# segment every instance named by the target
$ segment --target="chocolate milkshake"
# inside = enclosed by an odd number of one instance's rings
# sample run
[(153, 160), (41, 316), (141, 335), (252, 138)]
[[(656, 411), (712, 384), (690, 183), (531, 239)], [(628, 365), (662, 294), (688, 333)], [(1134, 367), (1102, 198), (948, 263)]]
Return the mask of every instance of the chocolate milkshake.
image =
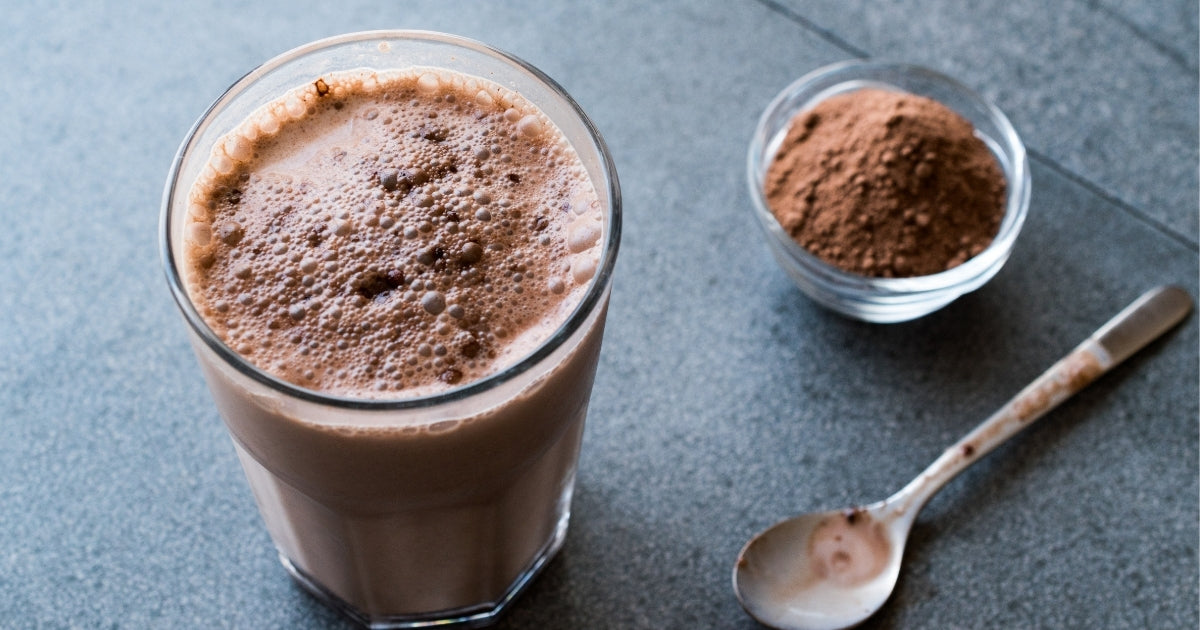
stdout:
[(401, 627), (435, 620), (490, 621), (560, 546), (565, 533), (581, 434), (599, 349), (620, 217), (615, 178), (600, 139), (571, 101), (549, 80), (481, 44), (423, 32), (349, 35), (299, 49), (249, 75), (210, 111), (184, 146), (168, 187), (164, 225), (169, 278), (190, 325), (200, 362), (283, 564), (308, 589), (358, 620), (379, 627)]

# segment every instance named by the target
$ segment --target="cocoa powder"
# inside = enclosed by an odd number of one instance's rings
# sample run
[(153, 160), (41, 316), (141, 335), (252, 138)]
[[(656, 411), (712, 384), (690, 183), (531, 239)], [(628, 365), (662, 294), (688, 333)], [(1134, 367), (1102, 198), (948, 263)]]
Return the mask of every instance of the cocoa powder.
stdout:
[(976, 137), (971, 123), (943, 105), (928, 98), (877, 89), (864, 89), (831, 97), (795, 117), (784, 140), (767, 171), (765, 191), (768, 204), (780, 224), (804, 249), (844, 271), (875, 277), (908, 277), (937, 273), (956, 266), (983, 251), (996, 235), (1005, 210), (1006, 182), (1000, 166), (983, 141)]

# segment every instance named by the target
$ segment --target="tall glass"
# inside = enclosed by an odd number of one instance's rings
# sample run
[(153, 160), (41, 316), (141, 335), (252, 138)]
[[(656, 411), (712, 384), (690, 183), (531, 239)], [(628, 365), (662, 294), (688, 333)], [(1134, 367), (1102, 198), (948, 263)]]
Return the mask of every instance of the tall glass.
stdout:
[[(380, 31), (345, 35), (312, 43), (273, 59), (238, 81), (208, 109), (191, 130), (174, 160), (164, 194), (160, 241), (169, 286), (187, 323), (193, 347), (283, 565), (298, 582), (322, 600), (364, 624), (378, 628), (423, 627), (452, 621), (484, 626), (497, 616), (557, 551), (564, 541), (582, 432), (600, 346), (620, 231), (620, 195), (615, 169), (601, 137), (575, 102), (553, 81), (523, 61), (474, 41), (433, 32)], [(597, 192), (605, 214), (604, 239), (595, 277), (576, 310), (536, 350), (508, 368), (441, 394), (394, 400), (355, 399), (302, 388), (260, 370), (220, 340), (198, 313), (189, 294), (183, 256), (190, 187), (208, 161), (214, 144), (260, 106), (325, 73), (361, 68), (396, 69), (412, 66), (436, 67), (483, 78), (514, 91), (542, 110), (559, 128), (579, 156)]]

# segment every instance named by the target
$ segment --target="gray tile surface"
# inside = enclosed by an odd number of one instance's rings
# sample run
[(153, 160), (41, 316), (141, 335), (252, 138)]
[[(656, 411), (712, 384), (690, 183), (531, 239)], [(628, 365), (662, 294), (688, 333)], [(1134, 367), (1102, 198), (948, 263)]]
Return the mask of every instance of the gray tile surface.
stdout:
[(954, 76), (994, 101), (1008, 115), (1030, 149), (1102, 191), (1108, 197), (1134, 207), (1195, 243), (1198, 229), (1197, 126), (1196, 3), (1088, 2), (1080, 0), (1046, 3), (991, 0), (964, 3), (953, 0), (916, 0), (884, 4), (867, 0), (781, 0), (782, 13), (802, 18), (808, 26), (826, 32), (849, 53), (923, 64)]
[[(10, 136), (0, 150), (0, 533), (0, 627), (350, 627), (293, 586), (279, 568), (162, 281), (156, 247), (159, 198), (169, 162), (188, 125), (220, 91), (254, 65), (299, 43), (340, 32), (386, 27), (429, 28), (476, 37), (524, 57), (561, 82), (594, 118), (614, 153), (625, 195), (626, 229), (581, 466), (572, 529), (563, 552), (501, 623), (502, 628), (753, 628), (728, 588), (731, 563), (745, 537), (788, 513), (882, 498), (1142, 290), (1169, 280), (1197, 294), (1195, 6), (1173, 2), (1152, 6), (1114, 1), (1061, 3), (1055, 13), (1034, 2), (956, 4), (798, 3), (788, 10), (757, 2), (561, 5), (325, 3), (300, 12), (283, 3), (17, 5), (5, 9), (10, 36), (0, 41), (0, 56), (19, 71), (0, 84), (0, 123)], [(949, 485), (919, 518), (897, 595), (867, 628), (1024, 627), (1196, 628), (1198, 614), (1198, 329), (1195, 317)], [(853, 323), (822, 311), (793, 289), (760, 242), (744, 189), (744, 152), (758, 113), (777, 90), (802, 73), (857, 51), (912, 60), (948, 72), (997, 100), (1035, 151), (1030, 219), (1007, 267), (987, 287), (922, 320), (888, 327)]]
[(1143, 2), (1139, 0), (1106, 0), (1093, 3), (1100, 12), (1108, 12), (1131, 28), (1137, 36), (1144, 39), (1170, 57), (1174, 58), (1179, 66), (1191, 68), (1194, 73), (1198, 65), (1197, 56), (1200, 51), (1196, 27), (1200, 4), (1186, 0), (1172, 0), (1160, 2)]

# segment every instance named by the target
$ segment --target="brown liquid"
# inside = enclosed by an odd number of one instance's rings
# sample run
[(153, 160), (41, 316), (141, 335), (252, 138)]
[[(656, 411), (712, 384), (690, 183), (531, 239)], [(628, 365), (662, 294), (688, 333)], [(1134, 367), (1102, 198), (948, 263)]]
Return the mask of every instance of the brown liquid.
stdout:
[[(333, 594), (369, 616), (384, 617), (445, 610), (498, 601), (513, 582), (555, 541), (556, 529), (565, 524), (586, 409), (600, 344), (604, 315), (602, 311), (575, 336), (578, 344), (522, 393), (482, 413), (460, 416), (448, 426), (436, 424), (412, 428), (330, 426), (296, 419), (339, 412), (269, 398), (264, 389), (234, 373), (201, 344), (196, 344), (210, 386), (231, 433), (266, 525), (281, 553)], [(362, 423), (386, 422), (387, 412), (378, 412)]]
[[(189, 292), (199, 311), (220, 339), (264, 371), (308, 388), (346, 396), (400, 398), (439, 392), (497, 373), (529, 353), (562, 325), (591, 283), (603, 229), (600, 203), (575, 153), (550, 121), (528, 103), (490, 83), (446, 72), (381, 75), (367, 72), (323, 78), (260, 110), (216, 148), (209, 167), (192, 190), (188, 236)], [(599, 351), (605, 309), (602, 303), (573, 335), (535, 367), (501, 385), (467, 399), (413, 411), (346, 410), (282, 395), (242, 375), (198, 341), (194, 344), (273, 540), (283, 555), (323, 589), (369, 618), (380, 619), (495, 604), (524, 572), (562, 543), (586, 407)]]

